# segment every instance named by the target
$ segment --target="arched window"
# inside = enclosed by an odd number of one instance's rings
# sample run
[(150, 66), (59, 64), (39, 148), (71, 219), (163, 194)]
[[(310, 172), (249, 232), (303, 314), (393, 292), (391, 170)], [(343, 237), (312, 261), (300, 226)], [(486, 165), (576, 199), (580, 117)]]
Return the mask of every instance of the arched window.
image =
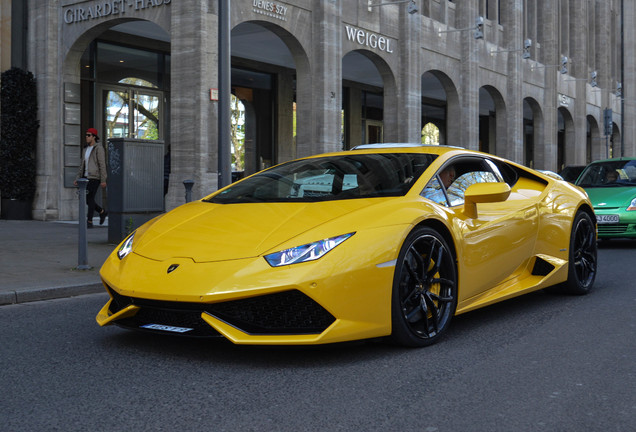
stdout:
[(422, 144), (433, 145), (439, 145), (440, 139), (440, 133), (439, 129), (435, 124), (431, 123), (427, 123), (422, 129), (421, 134), (421, 140)]

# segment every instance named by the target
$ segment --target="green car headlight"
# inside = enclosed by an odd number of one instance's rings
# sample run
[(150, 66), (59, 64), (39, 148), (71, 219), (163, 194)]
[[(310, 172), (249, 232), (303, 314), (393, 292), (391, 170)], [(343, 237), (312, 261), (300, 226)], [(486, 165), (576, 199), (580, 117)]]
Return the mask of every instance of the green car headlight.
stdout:
[(636, 211), (636, 198), (634, 198), (631, 202), (627, 209), (627, 211)]
[(281, 251), (266, 255), (264, 257), (271, 267), (276, 267), (305, 262), (319, 259), (340, 244), (352, 236), (355, 233), (346, 234), (326, 239), (303, 245)]
[(126, 238), (126, 240), (122, 243), (117, 252), (117, 257), (121, 260), (129, 254), (132, 250), (132, 249), (134, 238), (135, 233), (133, 232), (130, 236)]

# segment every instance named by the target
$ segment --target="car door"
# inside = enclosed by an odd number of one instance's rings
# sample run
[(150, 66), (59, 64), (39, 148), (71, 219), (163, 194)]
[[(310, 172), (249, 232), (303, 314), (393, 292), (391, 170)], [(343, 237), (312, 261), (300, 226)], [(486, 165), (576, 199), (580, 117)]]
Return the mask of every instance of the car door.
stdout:
[[(455, 167), (456, 177), (446, 192), (448, 209), (453, 215), (454, 231), (460, 235), (457, 244), (461, 297), (467, 299), (490, 290), (519, 275), (533, 254), (536, 238), (538, 219), (538, 193), (522, 193), (514, 188), (517, 177), (508, 173), (504, 176), (499, 168), (507, 168), (497, 161), (500, 166), (487, 158), (471, 156), (448, 161)], [(464, 194), (469, 187), (476, 183), (498, 182), (505, 181), (511, 188), (511, 192), (506, 201), (478, 204), (476, 217), (468, 217), (464, 210)]]

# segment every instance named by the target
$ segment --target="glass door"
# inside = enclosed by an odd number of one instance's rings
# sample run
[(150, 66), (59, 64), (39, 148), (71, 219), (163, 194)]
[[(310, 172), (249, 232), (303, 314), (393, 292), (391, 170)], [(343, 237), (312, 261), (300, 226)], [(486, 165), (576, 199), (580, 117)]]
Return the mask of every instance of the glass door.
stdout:
[(155, 140), (163, 138), (162, 123), (163, 115), (163, 101), (162, 92), (123, 86), (101, 86), (100, 92), (104, 130), (104, 138), (131, 138)]

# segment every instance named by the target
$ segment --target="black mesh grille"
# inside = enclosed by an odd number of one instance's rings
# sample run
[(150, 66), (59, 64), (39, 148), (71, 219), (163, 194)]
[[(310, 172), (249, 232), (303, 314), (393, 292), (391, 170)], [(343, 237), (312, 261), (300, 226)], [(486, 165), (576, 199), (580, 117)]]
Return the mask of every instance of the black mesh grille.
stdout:
[(335, 318), (317, 303), (300, 291), (294, 290), (279, 293), (209, 305), (207, 312), (248, 333), (259, 334), (309, 334), (320, 333), (333, 323)]
[(219, 334), (201, 319), (200, 315), (205, 312), (249, 334), (320, 334), (336, 320), (333, 316), (316, 302), (301, 292), (294, 290), (244, 299), (211, 304), (197, 303), (156, 301), (119, 295), (113, 289), (109, 289), (113, 299), (110, 310), (113, 314), (133, 303), (141, 308), (135, 316), (118, 320), (115, 322), (125, 327), (137, 328), (145, 324), (157, 324), (190, 328), (195, 329), (186, 334), (193, 336), (211, 336)]
[(627, 231), (628, 224), (609, 224), (607, 225), (603, 224), (599, 224), (598, 227), (598, 233), (601, 234), (614, 234), (618, 235), (623, 234)]

